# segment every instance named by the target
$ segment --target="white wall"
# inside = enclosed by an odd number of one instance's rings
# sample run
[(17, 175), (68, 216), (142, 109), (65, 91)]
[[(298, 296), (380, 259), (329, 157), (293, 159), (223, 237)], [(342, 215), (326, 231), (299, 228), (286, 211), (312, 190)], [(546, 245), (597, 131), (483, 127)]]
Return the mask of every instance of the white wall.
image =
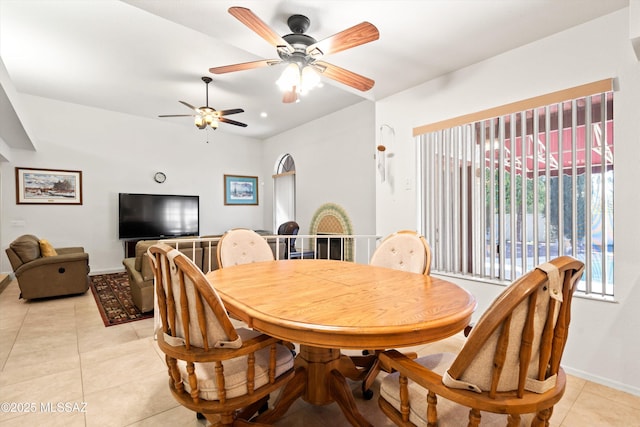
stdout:
[[(630, 42), (628, 8), (528, 45), (382, 100), (376, 103), (376, 128), (388, 124), (395, 129), (393, 176), (391, 182), (377, 185), (376, 209), (378, 233), (386, 234), (398, 228), (417, 228), (416, 195), (414, 190), (416, 177), (415, 144), (411, 129), (419, 126), (610, 77), (615, 78), (617, 89), (614, 96), (615, 126), (615, 284), (616, 304), (582, 299), (574, 299), (570, 338), (563, 361), (567, 370), (577, 375), (640, 395), (640, 341), (637, 336), (640, 325), (640, 275), (637, 244), (640, 238), (637, 216), (640, 200), (637, 184), (640, 180), (639, 158), (640, 65)], [(459, 281), (478, 298), (477, 317), (500, 291), (501, 287), (469, 281)]]
[[(296, 220), (300, 226), (300, 234), (308, 234), (312, 217), (320, 205), (328, 202), (335, 203), (344, 208), (351, 220), (354, 234), (375, 234), (375, 162), (373, 157), (375, 150), (374, 104), (368, 100), (334, 113), (268, 139), (264, 143), (264, 161), (263, 176), (270, 177), (274, 172), (275, 163), (282, 154), (288, 153), (292, 155), (296, 165)], [(272, 224), (272, 204), (270, 199), (265, 196), (265, 224)], [(273, 195), (273, 179), (265, 179), (265, 194)]]
[[(31, 134), (38, 142), (38, 151), (12, 150), (12, 162), (0, 162), (0, 179), (1, 247), (6, 248), (13, 239), (22, 234), (29, 233), (50, 240), (54, 246), (84, 246), (89, 255), (92, 272), (122, 270), (123, 244), (118, 239), (118, 192), (200, 195), (200, 234), (219, 234), (232, 227), (265, 228), (263, 221), (264, 194), (260, 194), (260, 206), (224, 206), (223, 174), (228, 173), (246, 175), (260, 175), (262, 161), (261, 144), (258, 140), (226, 134), (222, 131), (209, 131), (208, 144), (205, 131), (183, 124), (170, 123), (155, 119), (148, 119), (25, 95), (22, 104), (27, 114), (34, 118)], [(15, 166), (83, 171), (83, 206), (43, 205), (16, 205), (15, 200)], [(167, 174), (167, 181), (160, 185), (152, 179), (157, 170)], [(12, 271), (6, 256), (1, 256), (0, 271)]]
[[(636, 218), (640, 202), (636, 187), (640, 179), (639, 158), (640, 67), (629, 40), (629, 18), (627, 9), (613, 14), (429, 82), (373, 104), (366, 101), (262, 142), (215, 132), (207, 145), (201, 131), (165, 123), (26, 96), (25, 105), (37, 119), (38, 153), (12, 151), (12, 163), (0, 163), (0, 243), (4, 248), (18, 235), (28, 231), (48, 238), (55, 244), (84, 245), (91, 255), (93, 271), (121, 269), (122, 247), (117, 239), (117, 192), (191, 193), (201, 195), (201, 234), (218, 233), (234, 226), (272, 229), (271, 176), (278, 155), (290, 152), (297, 163), (297, 216), (303, 233), (307, 231), (313, 213), (322, 203), (333, 202), (343, 206), (352, 219), (355, 233), (385, 235), (402, 228), (417, 228), (415, 185), (415, 142), (411, 134), (414, 127), (609, 77), (616, 77), (618, 89), (615, 95), (615, 225), (616, 255), (615, 271), (616, 303), (574, 299), (572, 327), (563, 365), (572, 373), (640, 395), (640, 314), (640, 273), (637, 268), (637, 243), (640, 233)], [(14, 166), (83, 170), (84, 206), (28, 206), (15, 204)], [(260, 175), (260, 207), (223, 207), (223, 173)], [(495, 285), (456, 279), (478, 298), (477, 317), (503, 288)], [(389, 178), (382, 184), (375, 171), (374, 148), (381, 142), (387, 145)], [(160, 186), (151, 179), (157, 169), (167, 172), (168, 181)], [(2, 257), (1, 271), (10, 271), (6, 257)], [(394, 135), (380, 129), (385, 125), (393, 127)], [(26, 222), (24, 227), (11, 226), (15, 220)]]
[[(194, 194), (200, 196), (200, 234), (219, 234), (234, 226), (272, 230), (272, 176), (277, 158), (284, 153), (292, 154), (296, 163), (297, 215), (302, 234), (307, 233), (312, 216), (321, 204), (331, 201), (343, 207), (352, 221), (355, 234), (375, 234), (375, 218), (374, 103), (365, 101), (264, 141), (210, 131), (207, 145), (205, 132), (189, 126), (142, 118), (31, 96), (24, 96), (21, 100), (27, 114), (39, 118), (30, 130), (38, 144), (38, 151), (12, 150), (10, 162), (0, 162), (0, 245), (5, 248), (19, 235), (29, 233), (48, 239), (56, 246), (84, 246), (89, 255), (92, 273), (122, 270), (123, 245), (117, 238), (118, 192), (170, 194)], [(81, 170), (83, 179), (83, 206), (44, 205), (16, 205), (15, 200), (15, 166), (26, 167)], [(259, 176), (259, 206), (223, 206), (223, 177), (225, 173)], [(168, 180), (163, 184), (154, 183), (152, 175), (157, 171), (165, 172)], [(1, 256), (0, 271), (12, 271), (5, 256)]]

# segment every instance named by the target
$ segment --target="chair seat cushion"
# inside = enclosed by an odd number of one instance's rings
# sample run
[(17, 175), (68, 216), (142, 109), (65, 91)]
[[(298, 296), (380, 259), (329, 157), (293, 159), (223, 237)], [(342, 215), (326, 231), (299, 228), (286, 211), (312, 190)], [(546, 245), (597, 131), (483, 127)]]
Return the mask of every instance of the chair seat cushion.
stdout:
[[(410, 405), (410, 421), (417, 426), (427, 426), (427, 390), (409, 379), (408, 384)], [(399, 372), (395, 372), (383, 378), (380, 388), (380, 397), (383, 398), (400, 412)], [(439, 353), (415, 359), (416, 362), (441, 375), (447, 370), (455, 358), (455, 354), (449, 353)], [(440, 418), (440, 404), (438, 404), (440, 425), (450, 425), (443, 422), (444, 418)]]
[(264, 238), (252, 230), (242, 229), (234, 229), (223, 236), (218, 248), (221, 266), (224, 267), (266, 261), (274, 261), (274, 256), (273, 251)]
[[(498, 392), (514, 390), (518, 388), (520, 366), (521, 348), (523, 329), (529, 314), (529, 302), (526, 298), (512, 310), (508, 334), (509, 338), (503, 367), (497, 387)], [(481, 348), (475, 350), (473, 359), (457, 381), (444, 381), (448, 387), (466, 389), (473, 386), (478, 392), (491, 390), (492, 374), (492, 368), (502, 328), (497, 328), (484, 343)], [(555, 386), (555, 377), (551, 377), (548, 381), (537, 381), (539, 368), (539, 359), (542, 335), (547, 319), (551, 298), (551, 286), (540, 286), (537, 290), (535, 311), (533, 315), (533, 334), (531, 343), (532, 352), (529, 358), (529, 366), (527, 372), (527, 382), (525, 389), (529, 391), (543, 392)], [(558, 305), (553, 315), (553, 324), (555, 325), (558, 314)], [(481, 325), (485, 316), (478, 321), (477, 328)], [(493, 304), (499, 304), (502, 298), (498, 298)], [(492, 311), (488, 309), (485, 315)]]
[[(226, 398), (232, 398), (247, 394), (247, 356), (223, 362), (225, 382)], [(195, 373), (198, 378), (199, 397), (205, 400), (215, 400), (219, 398), (215, 374), (215, 363), (196, 363)], [(269, 353), (269, 347), (256, 352), (254, 388), (258, 388), (268, 383)], [(276, 370), (275, 375), (277, 377), (291, 369), (293, 365), (293, 356), (290, 350), (282, 345), (277, 345)], [(185, 389), (189, 392), (191, 391), (186, 368), (186, 362), (178, 360), (178, 364)], [(256, 331), (240, 328), (238, 332), (243, 341), (260, 334)]]
[[(226, 332), (222, 322), (228, 321), (228, 316), (223, 319), (218, 318), (209, 304), (205, 304), (203, 308), (206, 325), (206, 336), (208, 344), (215, 348), (238, 348), (242, 346), (242, 337), (231, 339)], [(182, 345), (181, 341), (185, 336), (185, 328), (189, 328), (190, 344), (199, 348), (205, 348), (205, 341), (202, 335), (198, 316), (189, 316), (189, 325), (183, 325), (183, 304), (175, 304), (176, 325), (173, 337), (177, 340), (172, 345)], [(181, 295), (180, 284), (181, 280), (174, 259), (178, 257), (188, 258), (177, 249), (172, 249), (167, 255), (171, 279), (169, 284), (165, 273), (162, 278), (162, 285), (168, 295), (168, 287), (171, 286), (174, 295)], [(194, 284), (191, 278), (185, 275), (184, 281), (188, 304), (188, 313), (197, 313), (197, 307)], [(211, 288), (214, 297), (220, 306), (225, 307), (215, 289)], [(194, 265), (201, 279), (207, 280), (203, 273)], [(148, 259), (154, 262), (153, 256), (148, 254)]]
[[(468, 423), (469, 408), (458, 404), (442, 397), (437, 395), (437, 406), (438, 422), (440, 426), (462, 426)], [(419, 427), (427, 427), (427, 396), (428, 390), (422, 387), (411, 380), (408, 380), (410, 411), (409, 417), (411, 422)], [(380, 397), (392, 405), (396, 410), (400, 411), (399, 376), (398, 371), (383, 377), (380, 388)], [(456, 356), (452, 353), (440, 353), (414, 359), (416, 362), (441, 375), (449, 368)], [(481, 426), (506, 425), (506, 415), (482, 412)], [(529, 426), (533, 416), (532, 414), (523, 414), (520, 426)]]
[(423, 274), (426, 268), (426, 258), (424, 245), (418, 237), (414, 234), (396, 234), (392, 238), (384, 240), (376, 250), (373, 255), (370, 262), (373, 265), (411, 272)]

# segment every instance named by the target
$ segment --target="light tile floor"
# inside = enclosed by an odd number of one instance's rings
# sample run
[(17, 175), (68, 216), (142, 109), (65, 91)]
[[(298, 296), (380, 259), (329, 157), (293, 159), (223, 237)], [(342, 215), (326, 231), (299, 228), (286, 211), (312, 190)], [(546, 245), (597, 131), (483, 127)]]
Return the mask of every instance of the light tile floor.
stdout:
[[(135, 426), (204, 426), (205, 422), (197, 420), (194, 413), (178, 405), (170, 395), (164, 359), (158, 350), (152, 337), (152, 319), (105, 328), (90, 291), (83, 295), (28, 303), (18, 299), (19, 291), (15, 280), (0, 294), (0, 413), (0, 427), (29, 425), (106, 427)], [(564, 398), (556, 407), (550, 424), (557, 427), (575, 427), (640, 426), (640, 398), (578, 378), (570, 377)], [(290, 427), (339, 427), (348, 425), (335, 404), (316, 408), (298, 400), (275, 426)], [(374, 399), (367, 401), (360, 398), (359, 385), (354, 382), (353, 387), (359, 409), (375, 426), (392, 426), (377, 407), (377, 382), (374, 387)], [(463, 339), (457, 336), (444, 341), (415, 349), (419, 353), (457, 349)], [(497, 425), (494, 418), (484, 415), (482, 426), (506, 425), (502, 418)], [(5, 402), (15, 403), (8, 408), (23, 412), (7, 412)]]

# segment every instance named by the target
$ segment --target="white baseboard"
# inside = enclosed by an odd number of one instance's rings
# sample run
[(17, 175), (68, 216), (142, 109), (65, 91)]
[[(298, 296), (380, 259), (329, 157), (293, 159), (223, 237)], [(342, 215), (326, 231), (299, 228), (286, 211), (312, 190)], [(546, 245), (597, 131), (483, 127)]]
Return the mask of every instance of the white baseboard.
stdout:
[(640, 396), (640, 388), (625, 384), (605, 378), (580, 370), (573, 369), (566, 366), (562, 366), (566, 373), (571, 375), (577, 377), (602, 385), (618, 390), (637, 396)]

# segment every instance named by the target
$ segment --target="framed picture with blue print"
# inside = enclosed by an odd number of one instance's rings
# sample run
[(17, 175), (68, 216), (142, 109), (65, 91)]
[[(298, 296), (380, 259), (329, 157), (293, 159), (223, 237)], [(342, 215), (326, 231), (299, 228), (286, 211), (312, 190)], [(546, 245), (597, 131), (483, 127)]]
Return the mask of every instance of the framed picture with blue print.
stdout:
[(224, 178), (224, 205), (258, 205), (258, 176), (226, 175), (225, 173)]

